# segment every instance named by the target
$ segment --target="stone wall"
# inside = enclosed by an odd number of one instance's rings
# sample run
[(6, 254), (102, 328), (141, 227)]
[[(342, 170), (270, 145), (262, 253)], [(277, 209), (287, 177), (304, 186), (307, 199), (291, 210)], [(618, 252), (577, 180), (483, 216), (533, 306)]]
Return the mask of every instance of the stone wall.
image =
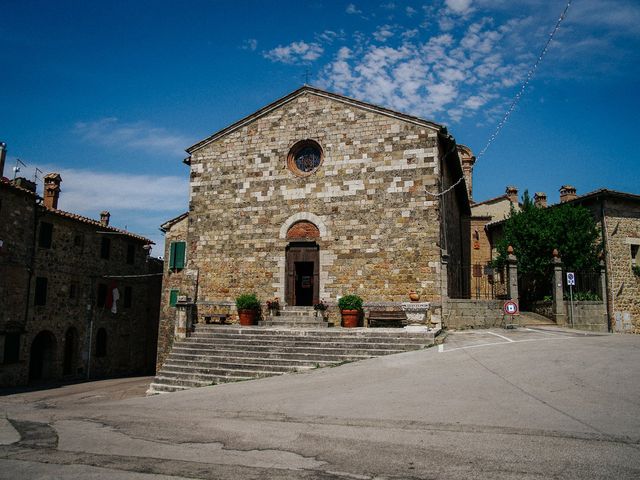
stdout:
[(573, 328), (590, 331), (604, 332), (608, 332), (607, 315), (604, 302), (590, 301), (574, 301), (573, 310), (573, 319), (572, 321), (570, 311), (571, 307), (569, 301), (564, 301), (564, 306), (566, 313), (566, 318), (569, 325), (573, 322)]
[[(170, 252), (170, 243), (181, 241), (188, 242), (187, 236), (189, 217), (185, 217), (171, 224), (166, 230), (164, 250), (164, 263), (160, 312), (160, 318), (158, 334), (158, 347), (156, 365), (156, 370), (160, 369), (166, 357), (170, 352), (174, 339), (176, 307), (170, 305), (170, 295), (172, 290), (177, 290), (180, 295), (195, 299), (195, 292), (196, 278), (186, 269), (177, 270), (169, 268)], [(187, 262), (189, 258), (190, 248), (187, 248)]]
[[(632, 245), (640, 245), (640, 203), (618, 199), (608, 198), (605, 202), (604, 208), (606, 225), (606, 239), (608, 254), (607, 259), (607, 268), (610, 296), (609, 301), (612, 314), (611, 325), (614, 331), (624, 331), (640, 333), (640, 277), (633, 272), (632, 265)], [(640, 265), (640, 253), (637, 261)]]
[(503, 323), (503, 300), (478, 300), (456, 299), (450, 299), (443, 308), (443, 324), (445, 328), (452, 329), (479, 328), (485, 328), (502, 325)]
[[(0, 240), (2, 244), (0, 250), (0, 386), (26, 383), (26, 371), (24, 367), (24, 331), (26, 323), (26, 293), (29, 283), (29, 271), (27, 267), (31, 262), (34, 234), (35, 195), (27, 191), (12, 186), (0, 180)], [(5, 341), (7, 334), (11, 335), (20, 334), (21, 361), (5, 363)]]
[[(405, 301), (409, 290), (418, 290), (426, 301), (440, 300), (440, 215), (438, 199), (425, 194), (424, 189), (436, 191), (440, 188), (439, 139), (434, 127), (351, 105), (311, 93), (304, 93), (255, 120), (192, 151), (188, 267), (199, 272), (198, 302), (230, 302), (240, 293), (254, 292), (263, 300), (277, 296), (284, 300), (286, 231), (296, 220), (309, 220), (320, 230), (320, 298), (334, 301), (341, 295), (357, 293), (366, 300)], [(287, 167), (287, 156), (294, 143), (307, 138), (317, 141), (323, 149), (323, 164), (310, 176), (296, 176)], [(463, 226), (455, 203), (447, 213), (453, 233), (459, 241)]]

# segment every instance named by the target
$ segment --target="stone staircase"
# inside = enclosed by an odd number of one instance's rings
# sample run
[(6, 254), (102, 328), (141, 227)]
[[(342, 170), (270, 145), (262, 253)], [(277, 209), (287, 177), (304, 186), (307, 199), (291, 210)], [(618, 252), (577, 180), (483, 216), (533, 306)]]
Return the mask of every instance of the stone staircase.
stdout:
[(434, 344), (434, 336), (432, 332), (411, 333), (402, 329), (284, 328), (221, 326), (213, 325), (197, 325), (194, 333), (187, 339), (176, 341), (169, 356), (151, 384), (147, 394), (170, 392), (199, 387), (297, 372), (385, 355), (420, 349)]
[(276, 327), (288, 327), (311, 328), (325, 328), (329, 325), (321, 315), (316, 316), (316, 313), (313, 307), (305, 307), (285, 306), (280, 311), (278, 316), (267, 316), (259, 322), (259, 326)]

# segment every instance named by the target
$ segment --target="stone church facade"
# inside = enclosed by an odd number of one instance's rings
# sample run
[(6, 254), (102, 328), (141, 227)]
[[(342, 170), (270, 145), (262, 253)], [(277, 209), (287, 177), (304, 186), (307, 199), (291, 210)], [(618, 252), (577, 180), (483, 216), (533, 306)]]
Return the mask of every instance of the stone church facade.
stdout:
[[(171, 347), (177, 298), (192, 305), (192, 315), (201, 322), (223, 313), (235, 319), (234, 297), (254, 291), (263, 302), (277, 296), (286, 305), (312, 305), (321, 299), (334, 306), (341, 295), (360, 294), (366, 305), (399, 305), (413, 289), (434, 306), (433, 315), (446, 296), (464, 295), (468, 285), (464, 278), (451, 278), (456, 269), (446, 264), (468, 265), (470, 240), (468, 193), (456, 144), (445, 128), (432, 122), (310, 87), (305, 86), (188, 148), (185, 163), (190, 166), (190, 196), (188, 212), (162, 225), (166, 235), (165, 265), (159, 347), (159, 363)], [(454, 189), (443, 195), (434, 195), (454, 185)]]

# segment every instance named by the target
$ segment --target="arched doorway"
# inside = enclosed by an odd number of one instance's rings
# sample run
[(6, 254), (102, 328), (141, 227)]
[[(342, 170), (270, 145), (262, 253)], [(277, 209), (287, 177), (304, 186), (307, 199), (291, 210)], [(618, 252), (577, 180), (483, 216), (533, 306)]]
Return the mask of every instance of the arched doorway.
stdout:
[(76, 374), (77, 364), (77, 349), (78, 335), (75, 327), (69, 327), (66, 332), (65, 337), (64, 351), (63, 368), (63, 375), (72, 375)]
[(287, 232), (286, 237), (289, 242), (286, 248), (285, 297), (287, 304), (293, 306), (311, 306), (319, 302), (319, 247), (315, 240), (319, 238), (320, 232), (316, 225), (308, 221), (304, 220), (293, 224)]
[(39, 380), (48, 380), (56, 377), (56, 339), (52, 332), (48, 331), (42, 331), (36, 335), (32, 343), (30, 352), (29, 377), (30, 381)]

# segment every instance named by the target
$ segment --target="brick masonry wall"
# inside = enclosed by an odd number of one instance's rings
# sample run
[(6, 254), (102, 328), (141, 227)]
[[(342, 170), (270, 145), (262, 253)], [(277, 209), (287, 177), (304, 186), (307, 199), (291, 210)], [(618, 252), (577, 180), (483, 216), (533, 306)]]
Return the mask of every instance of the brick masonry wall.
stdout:
[[(201, 148), (192, 154), (188, 263), (188, 268), (199, 270), (198, 300), (205, 302), (233, 301), (238, 294), (254, 291), (263, 300), (276, 296), (284, 298), (286, 230), (296, 220), (310, 220), (320, 229), (320, 297), (330, 301), (348, 293), (357, 293), (367, 301), (405, 301), (410, 290), (419, 290), (425, 300), (440, 300), (440, 214), (437, 198), (425, 196), (424, 187), (438, 191), (440, 171), (437, 133), (433, 128), (390, 117), (306, 92), (271, 112)], [(296, 142), (308, 138), (316, 140), (324, 149), (323, 165), (311, 176), (299, 177), (287, 169), (287, 153)], [(460, 218), (453, 218), (453, 228), (460, 232)]]

